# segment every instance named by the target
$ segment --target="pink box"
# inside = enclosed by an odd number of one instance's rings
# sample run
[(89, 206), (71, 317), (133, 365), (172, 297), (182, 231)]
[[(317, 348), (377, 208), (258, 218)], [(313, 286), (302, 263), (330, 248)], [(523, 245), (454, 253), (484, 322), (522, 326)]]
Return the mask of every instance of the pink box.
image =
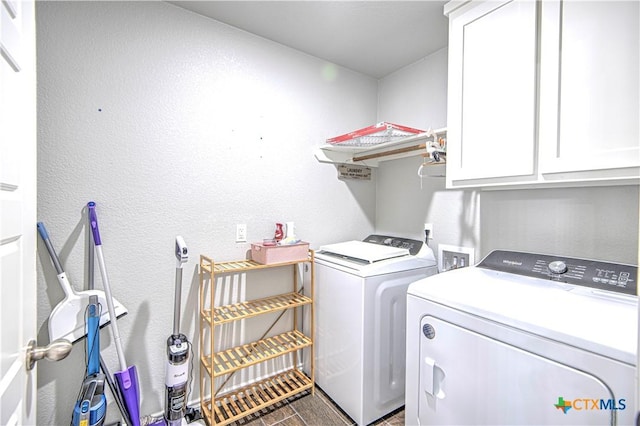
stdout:
[(290, 245), (274, 246), (266, 246), (260, 243), (251, 243), (251, 256), (252, 260), (258, 263), (266, 265), (271, 264), (283, 263), (295, 261), (302, 261), (308, 259), (309, 243), (305, 242), (302, 242)]

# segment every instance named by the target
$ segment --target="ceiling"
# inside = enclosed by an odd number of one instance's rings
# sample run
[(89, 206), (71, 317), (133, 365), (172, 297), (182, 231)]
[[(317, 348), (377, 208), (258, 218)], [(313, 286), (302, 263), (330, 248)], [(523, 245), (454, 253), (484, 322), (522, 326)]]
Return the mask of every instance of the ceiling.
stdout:
[(274, 1), (169, 1), (175, 5), (311, 55), (376, 78), (381, 78), (446, 46), (448, 37), (448, 20), (443, 14), (443, 7), (446, 1), (363, 1), (359, 0), (343, 1)]

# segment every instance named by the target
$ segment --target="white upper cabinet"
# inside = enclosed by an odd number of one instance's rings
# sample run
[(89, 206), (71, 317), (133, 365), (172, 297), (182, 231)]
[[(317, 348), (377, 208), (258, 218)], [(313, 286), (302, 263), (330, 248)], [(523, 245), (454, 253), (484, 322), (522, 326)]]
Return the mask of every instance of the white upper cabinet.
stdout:
[(638, 1), (541, 1), (492, 1), (450, 2), (444, 9), (450, 20), (449, 39), (448, 130), (447, 188), (469, 187), (573, 185), (638, 183), (640, 167), (639, 119), (640, 115), (639, 62), (640, 41)]
[(640, 43), (639, 22), (640, 10), (638, 1), (609, 2), (605, 1), (544, 1), (541, 34), (542, 61), (540, 95), (540, 171), (545, 180), (570, 178), (574, 175), (585, 180), (594, 179), (637, 177), (640, 163), (640, 106), (639, 89), (640, 72), (639, 61)]
[(528, 1), (520, 2), (487, 2), (460, 9), (450, 14), (448, 106), (448, 128), (447, 181), (456, 183), (491, 178), (533, 176), (535, 171), (536, 65), (536, 3)]

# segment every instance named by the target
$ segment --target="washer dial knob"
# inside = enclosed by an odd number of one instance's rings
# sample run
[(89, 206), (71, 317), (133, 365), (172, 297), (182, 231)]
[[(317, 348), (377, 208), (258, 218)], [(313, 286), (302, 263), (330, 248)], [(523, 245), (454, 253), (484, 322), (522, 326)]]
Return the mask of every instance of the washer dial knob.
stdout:
[(565, 262), (563, 261), (555, 261), (550, 263), (549, 263), (548, 267), (551, 273), (555, 275), (559, 275), (564, 273), (567, 272), (568, 268)]

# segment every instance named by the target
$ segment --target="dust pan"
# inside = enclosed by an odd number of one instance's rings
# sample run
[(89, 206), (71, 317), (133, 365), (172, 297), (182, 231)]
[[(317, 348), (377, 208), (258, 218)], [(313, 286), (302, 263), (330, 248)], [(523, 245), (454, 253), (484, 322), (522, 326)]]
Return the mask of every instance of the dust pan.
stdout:
[[(85, 324), (85, 312), (89, 302), (89, 297), (93, 295), (98, 297), (98, 303), (105, 308), (107, 304), (104, 292), (99, 290), (90, 290), (75, 292), (69, 282), (51, 242), (43, 222), (38, 222), (37, 227), (54, 265), (57, 274), (57, 278), (65, 294), (64, 299), (55, 306), (49, 317), (49, 333), (50, 341), (65, 339), (75, 343), (86, 335)], [(128, 313), (127, 309), (114, 298), (113, 302), (116, 319)], [(100, 328), (110, 324), (110, 313), (104, 308), (100, 319)]]

